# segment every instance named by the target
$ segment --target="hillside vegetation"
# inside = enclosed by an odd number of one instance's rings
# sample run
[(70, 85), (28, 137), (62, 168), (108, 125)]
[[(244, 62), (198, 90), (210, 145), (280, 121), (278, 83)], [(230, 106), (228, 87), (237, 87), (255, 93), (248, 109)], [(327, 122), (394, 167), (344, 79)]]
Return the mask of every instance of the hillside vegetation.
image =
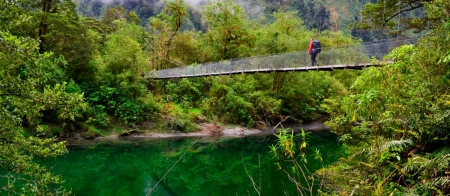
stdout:
[[(286, 11), (297, 11), (295, 16), (301, 18), (304, 22), (306, 29), (330, 30), (336, 31), (341, 30), (349, 34), (350, 30), (348, 27), (351, 23), (360, 20), (360, 12), (363, 7), (363, 2), (356, 0), (308, 0), (296, 1), (274, 0), (252, 0), (248, 1), (233, 1), (238, 5), (242, 7), (249, 19), (261, 20), (262, 19), (272, 22), (274, 18), (272, 14), (281, 10)], [(147, 18), (156, 16), (164, 7), (163, 1), (146, 1), (138, 0), (124, 1), (118, 0), (114, 1), (96, 0), (76, 0), (78, 13), (87, 16), (99, 19), (103, 16), (106, 11), (110, 8), (119, 6), (123, 7), (127, 10), (135, 12), (137, 16), (141, 19), (141, 25), (148, 25)], [(206, 30), (208, 24), (204, 22), (201, 15), (202, 7), (213, 1), (203, 0), (191, 0), (186, 2), (189, 6), (188, 11), (189, 15), (185, 23), (184, 28), (190, 30)]]

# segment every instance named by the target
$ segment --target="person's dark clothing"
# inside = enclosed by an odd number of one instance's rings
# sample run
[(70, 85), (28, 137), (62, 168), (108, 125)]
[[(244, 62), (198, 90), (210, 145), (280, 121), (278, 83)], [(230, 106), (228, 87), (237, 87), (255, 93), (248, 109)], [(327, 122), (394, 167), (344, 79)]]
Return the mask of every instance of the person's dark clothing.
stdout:
[(318, 53), (317, 52), (314, 52), (310, 53), (311, 58), (312, 66), (318, 65), (316, 59)]

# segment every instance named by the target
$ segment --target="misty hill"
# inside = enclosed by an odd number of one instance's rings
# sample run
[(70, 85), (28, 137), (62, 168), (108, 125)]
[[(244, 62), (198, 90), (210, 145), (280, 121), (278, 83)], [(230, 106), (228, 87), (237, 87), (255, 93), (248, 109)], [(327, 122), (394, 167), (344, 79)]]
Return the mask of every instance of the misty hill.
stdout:
[[(359, 13), (364, 4), (358, 0), (267, 0), (237, 0), (235, 2), (242, 6), (250, 19), (260, 19), (264, 18), (269, 22), (273, 20), (271, 14), (278, 10), (292, 11), (293, 10), (297, 11), (299, 16), (303, 19), (305, 26), (309, 29), (316, 29), (320, 31), (327, 30), (341, 30), (345, 32), (350, 32), (349, 25), (353, 22), (360, 20)], [(82, 15), (95, 18), (100, 19), (107, 9), (112, 7), (121, 6), (129, 11), (133, 11), (139, 16), (142, 25), (146, 25), (149, 17), (154, 16), (160, 12), (164, 5), (163, 1), (159, 0), (74, 0), (77, 4), (77, 11)], [(210, 0), (185, 0), (191, 6), (189, 12), (190, 17), (187, 22), (191, 28), (198, 30), (204, 30), (205, 28), (201, 20), (201, 8)]]

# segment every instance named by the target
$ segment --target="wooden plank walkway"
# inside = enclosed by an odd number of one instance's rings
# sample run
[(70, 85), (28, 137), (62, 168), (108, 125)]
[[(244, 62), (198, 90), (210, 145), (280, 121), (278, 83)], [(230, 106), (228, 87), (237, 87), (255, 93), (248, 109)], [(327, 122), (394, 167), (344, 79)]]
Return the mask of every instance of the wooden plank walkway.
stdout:
[(144, 77), (150, 79), (165, 79), (188, 78), (198, 77), (215, 76), (223, 75), (244, 74), (264, 73), (271, 72), (290, 72), (294, 71), (296, 72), (319, 71), (329, 71), (347, 69), (362, 69), (368, 67), (377, 66), (381, 66), (387, 64), (386, 62), (382, 63), (376, 64), (371, 63), (367, 63), (350, 65), (334, 65), (312, 66), (300, 67), (278, 68), (271, 68), (255, 69), (243, 70), (229, 71), (210, 73), (202, 73), (185, 75), (171, 76), (165, 76), (161, 77), (154, 75), (153, 76), (149, 74)]

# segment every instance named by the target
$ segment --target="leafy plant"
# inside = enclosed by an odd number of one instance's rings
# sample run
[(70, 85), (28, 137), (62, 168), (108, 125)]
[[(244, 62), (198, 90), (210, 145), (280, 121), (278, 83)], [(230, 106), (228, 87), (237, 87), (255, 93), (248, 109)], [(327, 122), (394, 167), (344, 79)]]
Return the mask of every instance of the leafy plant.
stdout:
[[(316, 194), (314, 190), (322, 186), (321, 177), (316, 174), (309, 171), (306, 165), (308, 160), (306, 152), (308, 137), (309, 133), (303, 130), (299, 135), (295, 136), (293, 130), (287, 129), (278, 129), (278, 133), (274, 134), (277, 137), (276, 144), (270, 146), (270, 151), (273, 156), (277, 161), (276, 165), (277, 165), (279, 170), (283, 171), (287, 176), (290, 181), (295, 184), (297, 193), (301, 195), (314, 195)], [(322, 163), (322, 157), (320, 152), (317, 148), (314, 152), (314, 159)], [(300, 137), (300, 142), (295, 139)]]
[[(13, 195), (64, 195), (70, 193), (60, 187), (63, 181), (60, 176), (56, 176), (45, 167), (39, 164), (38, 160), (49, 157), (55, 157), (67, 153), (65, 142), (55, 142), (55, 138), (48, 138), (49, 127), (44, 124), (40, 120), (44, 111), (52, 111), (60, 121), (74, 121), (86, 107), (82, 94), (74, 93), (68, 93), (66, 89), (67, 83), (63, 82), (47, 81), (43, 78), (52, 75), (44, 70), (58, 70), (58, 58), (52, 58), (51, 53), (38, 54), (38, 41), (24, 37), (18, 37), (6, 32), (0, 32), (0, 81), (0, 114), (1, 118), (0, 139), (0, 170), (7, 172), (0, 176), (5, 183), (0, 186), (0, 191)], [(31, 72), (21, 72), (19, 68), (27, 67)]]

